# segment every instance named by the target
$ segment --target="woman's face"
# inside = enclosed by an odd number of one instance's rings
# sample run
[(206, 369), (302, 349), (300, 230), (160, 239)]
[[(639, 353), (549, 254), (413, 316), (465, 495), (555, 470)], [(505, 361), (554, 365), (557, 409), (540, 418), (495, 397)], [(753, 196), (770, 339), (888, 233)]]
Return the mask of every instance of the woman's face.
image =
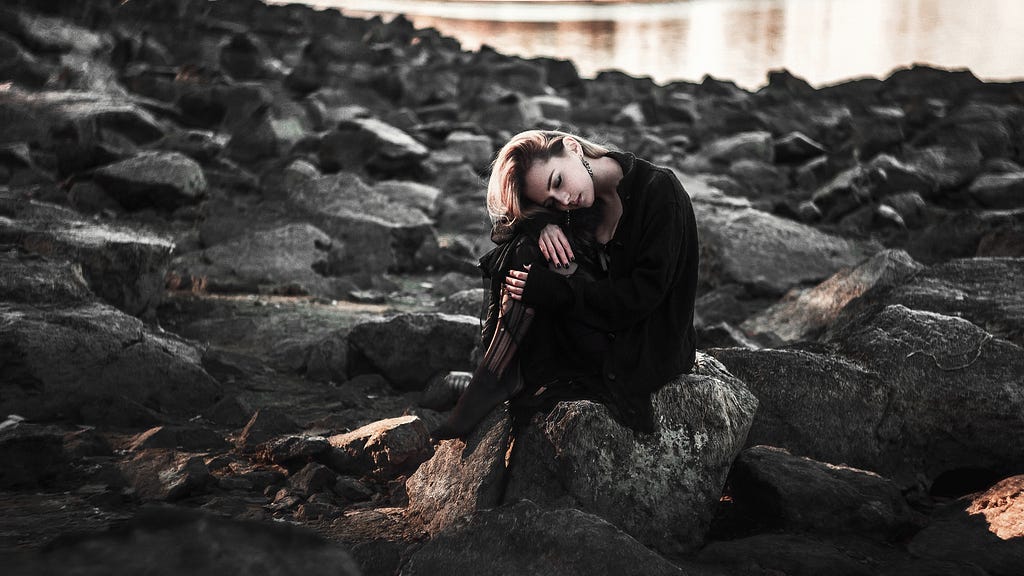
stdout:
[(561, 155), (554, 156), (545, 161), (535, 162), (525, 175), (525, 187), (524, 196), (529, 200), (546, 208), (561, 211), (590, 207), (594, 202), (594, 182), (577, 153), (567, 148)]

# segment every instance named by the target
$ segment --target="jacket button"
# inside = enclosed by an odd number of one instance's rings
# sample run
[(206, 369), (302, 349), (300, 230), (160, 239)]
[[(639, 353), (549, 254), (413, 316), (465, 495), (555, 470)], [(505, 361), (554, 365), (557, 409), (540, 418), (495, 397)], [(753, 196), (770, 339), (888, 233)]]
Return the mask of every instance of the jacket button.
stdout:
[(608, 380), (613, 381), (616, 379), (616, 375), (613, 373), (608, 373), (607, 376)]
[(615, 340), (616, 336), (614, 332), (608, 332), (607, 334), (607, 338), (610, 340)]

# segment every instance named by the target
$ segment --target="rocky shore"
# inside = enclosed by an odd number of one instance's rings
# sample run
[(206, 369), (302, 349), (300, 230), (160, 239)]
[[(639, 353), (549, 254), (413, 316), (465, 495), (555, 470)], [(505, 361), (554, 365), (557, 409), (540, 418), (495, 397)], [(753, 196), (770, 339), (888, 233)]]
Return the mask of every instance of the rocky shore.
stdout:
[[(919, 66), (817, 89), (781, 70), (754, 94), (715, 78), (661, 85), (613, 71), (582, 79), (571, 62), (462, 50), (457, 41), (398, 17), (390, 22), (255, 0), (11, 0), (0, 9), (0, 511), (0, 558), (6, 574), (268, 573), (331, 574), (1021, 575), (1024, 552), (1024, 83), (985, 83), (969, 73)], [(483, 194), (489, 160), (509, 135), (527, 127), (564, 128), (674, 168), (694, 201), (701, 243), (698, 366), (656, 394), (657, 433), (648, 436), (621, 428), (598, 403), (566, 402), (515, 430), (505, 409), (496, 410), (470, 438), (431, 445), (428, 432), (455, 402), (459, 371), (472, 369), (483, 294), (474, 261), (491, 244)]]

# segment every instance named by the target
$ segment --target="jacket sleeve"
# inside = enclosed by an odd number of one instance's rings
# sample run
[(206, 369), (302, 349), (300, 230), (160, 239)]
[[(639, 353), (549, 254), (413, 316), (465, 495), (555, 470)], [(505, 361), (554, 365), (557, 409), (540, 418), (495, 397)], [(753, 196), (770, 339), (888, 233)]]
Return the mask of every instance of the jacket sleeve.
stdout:
[(626, 276), (593, 281), (573, 277), (567, 278), (541, 267), (531, 269), (523, 297), (523, 302), (540, 307), (556, 309), (600, 330), (613, 331), (626, 328), (643, 320), (653, 311), (672, 289), (685, 241), (683, 209), (676, 194), (683, 193), (680, 185), (678, 191), (668, 175), (659, 174), (645, 195), (648, 205), (637, 216), (643, 219), (638, 237), (629, 238), (630, 242), (635, 243), (633, 267)]

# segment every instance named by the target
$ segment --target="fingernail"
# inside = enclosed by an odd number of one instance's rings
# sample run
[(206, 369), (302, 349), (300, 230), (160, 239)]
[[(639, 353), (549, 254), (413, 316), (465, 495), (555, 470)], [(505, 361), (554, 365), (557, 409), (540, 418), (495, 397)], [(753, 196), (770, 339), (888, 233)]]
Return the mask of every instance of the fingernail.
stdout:
[(575, 262), (575, 257), (571, 257), (570, 260), (571, 262)]

